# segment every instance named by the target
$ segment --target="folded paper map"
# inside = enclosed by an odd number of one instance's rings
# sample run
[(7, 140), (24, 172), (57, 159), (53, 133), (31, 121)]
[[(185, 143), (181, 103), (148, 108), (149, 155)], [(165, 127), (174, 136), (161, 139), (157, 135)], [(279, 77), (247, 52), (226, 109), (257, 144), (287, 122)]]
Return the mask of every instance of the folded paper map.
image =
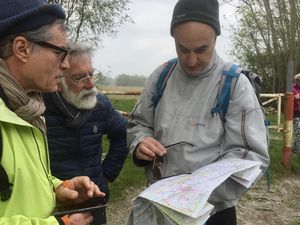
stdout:
[[(204, 224), (213, 208), (213, 206), (207, 202), (209, 197), (214, 190), (229, 177), (247, 188), (249, 188), (254, 181), (261, 173), (260, 162), (238, 159), (224, 159), (200, 168), (192, 173), (175, 176), (163, 179), (151, 185), (141, 193), (134, 199), (132, 212), (127, 222), (127, 225), (151, 225), (160, 224), (159, 220), (164, 220), (163, 224), (186, 225), (200, 225)], [(160, 213), (164, 218), (157, 218)]]

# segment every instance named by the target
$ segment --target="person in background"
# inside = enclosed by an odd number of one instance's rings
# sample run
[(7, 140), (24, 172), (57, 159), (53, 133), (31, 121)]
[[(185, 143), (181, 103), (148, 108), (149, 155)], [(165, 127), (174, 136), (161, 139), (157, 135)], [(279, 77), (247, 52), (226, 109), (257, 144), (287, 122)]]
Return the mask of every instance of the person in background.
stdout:
[[(45, 115), (46, 121), (50, 155), (51, 169), (54, 175), (61, 179), (70, 179), (71, 177), (84, 175), (89, 177), (100, 187), (101, 191), (106, 192), (106, 201), (109, 197), (108, 182), (113, 182), (119, 174), (123, 166), (128, 154), (128, 149), (126, 145), (126, 127), (127, 121), (120, 113), (115, 110), (107, 97), (98, 92), (93, 81), (94, 70), (92, 66), (91, 53), (89, 49), (70, 42), (69, 49), (69, 60), (70, 68), (63, 71), (63, 76), (59, 85), (59, 91), (44, 95), (44, 99), (46, 107)], [(103, 149), (102, 145), (104, 135), (106, 135), (110, 146), (102, 162)]]
[[(226, 64), (224, 60), (220, 58), (215, 49), (217, 37), (221, 34), (219, 19), (219, 5), (217, 0), (180, 0), (176, 3), (173, 13), (170, 32), (174, 40), (177, 53), (178, 61), (167, 82), (162, 96), (155, 109), (151, 100), (156, 92), (156, 84), (159, 76), (164, 69), (165, 64), (158, 67), (149, 77), (145, 88), (128, 119), (127, 138), (129, 147), (136, 165), (145, 167), (147, 179), (150, 184), (161, 178), (184, 173), (190, 173), (203, 166), (223, 159), (238, 158), (262, 162), (262, 171), (265, 171), (269, 163), (267, 129), (264, 124), (264, 116), (254, 91), (249, 81), (245, 75), (241, 74), (237, 80), (232, 93), (228, 110), (224, 119), (218, 114), (212, 115), (211, 109), (215, 106), (217, 97), (222, 83), (222, 73)], [(236, 225), (236, 213), (235, 208), (239, 198), (248, 190), (230, 178), (213, 191), (208, 201), (214, 205), (214, 210), (206, 225)], [(160, 176), (156, 178), (153, 161), (162, 158)]]
[(293, 121), (294, 137), (294, 141), (293, 152), (296, 153), (300, 153), (300, 74), (296, 74), (294, 77), (294, 83), (292, 87), (292, 91), (294, 95), (294, 116)]
[[(57, 91), (59, 79), (64, 70), (69, 68), (67, 57), (67, 42), (64, 21), (65, 13), (59, 4), (49, 4), (43, 0), (10, 0), (8, 1), (0, 1), (0, 123), (1, 173), (0, 192), (1, 196), (0, 207), (0, 224), (7, 225), (29, 224), (50, 225), (66, 224), (83, 225), (90, 224), (93, 220), (91, 213), (78, 213), (61, 217), (55, 217), (51, 215), (56, 203), (67, 204), (80, 203), (92, 197), (103, 197), (104, 195), (94, 183), (87, 176), (82, 176), (63, 181), (51, 176), (46, 136), (46, 128), (44, 120), (41, 116), (45, 108), (42, 98), (41, 92)], [(7, 187), (3, 186), (8, 183)]]

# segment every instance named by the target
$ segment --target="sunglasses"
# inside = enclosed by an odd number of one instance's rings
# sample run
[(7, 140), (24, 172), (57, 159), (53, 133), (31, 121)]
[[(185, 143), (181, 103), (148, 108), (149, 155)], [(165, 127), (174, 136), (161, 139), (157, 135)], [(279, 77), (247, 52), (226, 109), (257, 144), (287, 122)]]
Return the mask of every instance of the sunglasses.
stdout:
[[(164, 160), (163, 156), (159, 156), (157, 154), (154, 158), (152, 165), (153, 180), (156, 181), (160, 180), (167, 177), (162, 177), (162, 169), (164, 161)], [(190, 146), (194, 146), (193, 144), (183, 141), (175, 143), (165, 146), (165, 148), (170, 148), (178, 145), (185, 144), (186, 144)]]
[(32, 42), (43, 47), (49, 48), (50, 49), (55, 50), (54, 53), (58, 55), (61, 55), (61, 63), (63, 63), (69, 52), (70, 51), (66, 48), (60, 47), (47, 42), (41, 41), (30, 41)]

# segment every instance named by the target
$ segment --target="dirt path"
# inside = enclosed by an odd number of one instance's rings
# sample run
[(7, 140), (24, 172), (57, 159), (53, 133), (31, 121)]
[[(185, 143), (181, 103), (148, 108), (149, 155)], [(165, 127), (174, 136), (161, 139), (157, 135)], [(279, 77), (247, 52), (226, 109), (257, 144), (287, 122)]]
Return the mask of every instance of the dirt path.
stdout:
[[(300, 176), (296, 177), (288, 177), (271, 185), (270, 193), (266, 191), (266, 185), (264, 181), (248, 192), (241, 200), (237, 208), (238, 216), (238, 225), (300, 225)], [(126, 219), (130, 212), (131, 208), (131, 201), (136, 195), (142, 191), (144, 187), (141, 187), (138, 191), (132, 188), (126, 191), (127, 197), (123, 200), (109, 205), (107, 212), (108, 225), (122, 225), (125, 223)]]
[(299, 176), (297, 177), (290, 177), (286, 178), (275, 184), (271, 185), (270, 192), (266, 192), (266, 185), (264, 181), (259, 185), (248, 192), (242, 199), (239, 203), (237, 210), (238, 212), (238, 225), (292, 225), (300, 225), (300, 180)]

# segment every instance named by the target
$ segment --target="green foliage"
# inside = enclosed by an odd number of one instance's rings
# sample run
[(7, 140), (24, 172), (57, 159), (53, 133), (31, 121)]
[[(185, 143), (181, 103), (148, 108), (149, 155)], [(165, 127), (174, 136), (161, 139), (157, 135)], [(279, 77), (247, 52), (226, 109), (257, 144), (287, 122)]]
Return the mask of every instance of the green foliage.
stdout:
[[(129, 155), (120, 174), (116, 180), (116, 181), (110, 184), (109, 183), (110, 195), (110, 202), (112, 202), (120, 200), (126, 195), (126, 189), (127, 191), (133, 188), (138, 188), (146, 185), (146, 179), (144, 173), (144, 169), (140, 167), (136, 167), (133, 163), (131, 156)], [(131, 111), (135, 104), (136, 100), (137, 99), (126, 99), (120, 98), (122, 99), (111, 99), (112, 103), (116, 109), (123, 111), (127, 111), (127, 112)], [(104, 152), (107, 152), (108, 146), (108, 142), (107, 138), (104, 138), (103, 143), (104, 148)]]
[(110, 85), (112, 83), (112, 79), (104, 75), (103, 74), (103, 73), (99, 71), (95, 71), (93, 77), (95, 87), (99, 90), (102, 90), (103, 86), (108, 85)]
[(136, 102), (136, 99), (126, 99), (114, 98), (116, 99), (111, 99), (112, 103), (116, 109), (127, 112), (130, 112), (133, 108)]
[[(300, 156), (298, 155), (293, 154), (292, 156), (291, 163), (291, 169), (290, 171), (283, 168), (282, 164), (283, 150), (283, 134), (282, 132), (278, 132), (270, 129), (270, 145), (269, 149), (270, 161), (269, 172), (270, 170), (271, 181), (278, 179), (282, 177), (287, 176), (294, 174), (300, 174)], [(272, 114), (268, 115), (268, 120), (270, 120), (272, 125), (276, 123), (276, 114)]]
[(133, 188), (139, 188), (143, 186), (146, 186), (147, 181), (146, 180), (143, 167), (138, 167), (134, 165), (131, 156), (128, 156), (128, 157), (122, 170), (119, 176), (114, 183), (110, 184), (109, 183), (110, 195), (110, 200), (111, 202), (121, 200), (126, 195), (127, 191), (129, 191)]
[(291, 171), (293, 174), (300, 175), (300, 154), (293, 154), (292, 158), (291, 167)]
[(283, 167), (281, 163), (282, 157), (282, 147), (283, 149), (282, 140), (282, 133), (279, 133), (275, 131), (271, 130), (270, 133), (270, 145), (269, 150), (270, 160), (271, 162), (269, 168), (271, 179), (271, 181), (286, 174), (288, 172), (287, 171), (283, 169)]
[(299, 22), (300, 18), (300, 1), (291, 0), (276, 0), (272, 1), (264, 0), (241, 0), (236, 13), (238, 23), (231, 26), (233, 49), (232, 54), (236, 59), (240, 61), (240, 64), (247, 67), (263, 77), (263, 92), (277, 93), (280, 92), (284, 93), (286, 89), (286, 74), (288, 74), (288, 67), (291, 72), (289, 79), (291, 85), (292, 80), (290, 76), (300, 72), (300, 57), (299, 53), (300, 47), (300, 26)]

